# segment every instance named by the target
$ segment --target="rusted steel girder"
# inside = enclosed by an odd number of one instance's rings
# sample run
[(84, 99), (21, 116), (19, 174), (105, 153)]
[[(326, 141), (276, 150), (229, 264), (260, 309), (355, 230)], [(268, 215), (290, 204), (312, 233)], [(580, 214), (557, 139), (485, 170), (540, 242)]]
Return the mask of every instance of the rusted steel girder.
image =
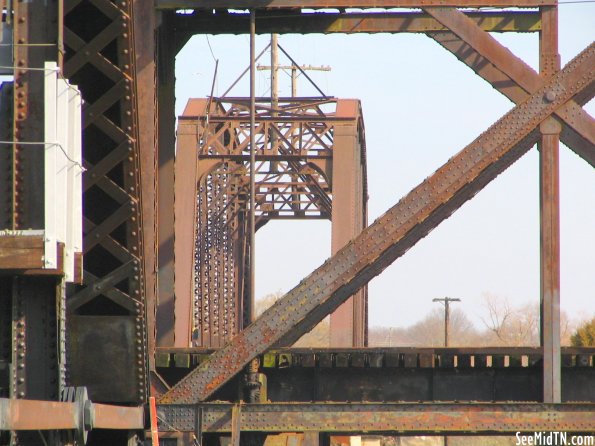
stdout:
[(161, 401), (165, 403), (203, 401), (243, 368), (253, 358), (274, 346), (289, 345), (309, 330), (350, 296), (405, 252), (532, 147), (538, 139), (537, 126), (545, 119), (595, 81), (595, 44), (591, 44), (556, 75), (524, 102), (511, 110), (479, 137), (413, 190), (357, 237), (305, 279), (233, 340), (164, 395)]
[[(261, 365), (259, 371), (266, 376), (266, 397), (268, 402), (306, 402), (315, 401), (336, 402), (355, 401), (378, 402), (427, 402), (450, 401), (499, 402), (543, 402), (543, 349), (539, 347), (449, 348), (376, 347), (372, 348), (289, 348), (269, 351), (258, 358)], [(561, 402), (595, 402), (595, 370), (593, 363), (595, 348), (577, 348), (561, 347)], [(157, 354), (159, 375), (172, 385), (207, 359), (211, 352), (200, 349), (160, 349)], [(232, 401), (237, 400), (237, 386), (242, 376), (238, 376), (213, 395), (213, 400)]]
[[(150, 237), (143, 240), (143, 204), (141, 200), (140, 150), (138, 129), (137, 76), (133, 15), (136, 2), (113, 2), (72, 0), (64, 3), (63, 11), (65, 58), (63, 68), (64, 75), (80, 88), (85, 104), (83, 111), (83, 163), (86, 169), (83, 178), (83, 245), (85, 270), (83, 286), (70, 289), (67, 301), (67, 328), (69, 332), (67, 349), (69, 385), (88, 387), (92, 399), (98, 401), (141, 403), (147, 401), (148, 392), (147, 375), (148, 370), (144, 270), (144, 259), (152, 263), (153, 246), (149, 247), (149, 258), (145, 257), (144, 242), (155, 244)], [(142, 144), (150, 144), (150, 136), (143, 135)], [(152, 165), (152, 159), (143, 162), (143, 168)], [(149, 157), (151, 150), (145, 147), (142, 154)], [(141, 97), (142, 105), (146, 104), (151, 98)], [(142, 61), (146, 61), (147, 54), (141, 51)], [(142, 113), (148, 121), (151, 114)], [(97, 343), (105, 343), (98, 350)], [(146, 190), (153, 186), (144, 184)], [(144, 179), (151, 182), (151, 175)]]
[[(244, 432), (268, 432), (307, 431), (353, 433), (375, 432), (389, 434), (425, 432), (458, 434), (465, 433), (479, 435), (491, 433), (540, 432), (564, 431), (570, 433), (594, 432), (595, 428), (595, 404), (520, 404), (474, 403), (443, 404), (437, 403), (418, 404), (392, 403), (379, 404), (369, 403), (270, 403), (243, 405), (237, 416), (240, 430)], [(217, 433), (232, 432), (232, 411), (238, 405), (214, 403), (186, 405), (158, 405), (163, 417), (158, 426), (161, 432), (188, 432)]]
[[(303, 14), (292, 11), (271, 11), (258, 14), (256, 20), (256, 29), (259, 34), (272, 33), (284, 34), (289, 33), (405, 33), (423, 33), (435, 31), (448, 31), (446, 27), (426, 13), (412, 12), (354, 13), (313, 13)], [(239, 34), (243, 30), (248, 29), (249, 14), (224, 14), (207, 11), (196, 11), (192, 14), (175, 15), (176, 32), (182, 34)], [(539, 13), (534, 11), (515, 11), (497, 12), (490, 11), (486, 12), (466, 12), (467, 16), (487, 32), (535, 32), (541, 29)]]
[[(342, 8), (423, 8), (429, 6), (451, 6), (464, 8), (471, 7), (519, 7), (519, 2), (514, 0), (322, 0), (205, 0), (155, 0), (156, 9), (242, 9), (251, 8), (268, 9), (287, 8), (300, 9), (304, 8), (313, 9)], [(554, 0), (523, 0), (521, 7), (527, 8), (546, 5), (554, 6), (558, 3)]]
[[(495, 88), (517, 104), (521, 102), (543, 85), (544, 79), (535, 71), (462, 13), (452, 8), (426, 8), (427, 12), (451, 30), (447, 32), (427, 33), (435, 40), (487, 81)], [(595, 167), (595, 122), (591, 116), (580, 107), (595, 95), (595, 85), (591, 85), (573, 100), (556, 110), (555, 115), (564, 124), (561, 136), (562, 142)]]
[(15, 431), (24, 430), (70, 430), (82, 428), (87, 425), (89, 431), (91, 428), (104, 429), (136, 430), (144, 428), (144, 412), (143, 407), (131, 407), (96, 404), (88, 401), (66, 402), (12, 399), (0, 398), (0, 431), (5, 430)]

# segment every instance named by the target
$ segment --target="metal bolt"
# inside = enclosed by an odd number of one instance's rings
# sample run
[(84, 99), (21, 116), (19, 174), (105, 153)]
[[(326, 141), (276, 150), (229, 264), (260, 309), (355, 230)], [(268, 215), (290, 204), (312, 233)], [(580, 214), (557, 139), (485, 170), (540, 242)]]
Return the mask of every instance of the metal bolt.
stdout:
[(556, 99), (557, 96), (555, 92), (551, 90), (548, 90), (545, 95), (545, 97), (546, 101), (551, 103), (552, 102)]

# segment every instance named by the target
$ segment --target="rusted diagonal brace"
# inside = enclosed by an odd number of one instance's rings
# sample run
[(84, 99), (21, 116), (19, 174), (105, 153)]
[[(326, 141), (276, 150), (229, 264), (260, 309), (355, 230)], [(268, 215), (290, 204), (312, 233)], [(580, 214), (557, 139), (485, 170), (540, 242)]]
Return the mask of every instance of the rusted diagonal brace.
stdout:
[[(451, 30), (451, 32), (442, 32), (428, 33), (428, 35), (466, 64), (498, 90), (514, 102), (518, 104), (543, 85), (544, 79), (522, 60), (513, 55), (510, 51), (477, 25), (463, 13), (454, 8), (429, 7), (424, 9), (438, 21)], [(561, 137), (563, 142), (595, 168), (595, 120), (580, 107), (595, 94), (595, 84), (584, 90), (584, 95), (578, 103), (573, 100), (558, 109), (555, 113), (565, 125)]]
[[(191, 403), (205, 400), (226, 382), (243, 369), (250, 360), (274, 346), (289, 345), (313, 327), (355, 292), (405, 252), (532, 147), (539, 137), (538, 124), (595, 81), (595, 44), (592, 44), (527, 100), (510, 111), (479, 137), (403, 198), (399, 202), (271, 307), (257, 320), (234, 338), (230, 344), (218, 351), (163, 396), (160, 403)], [(546, 98), (546, 93), (555, 99), (550, 103)]]

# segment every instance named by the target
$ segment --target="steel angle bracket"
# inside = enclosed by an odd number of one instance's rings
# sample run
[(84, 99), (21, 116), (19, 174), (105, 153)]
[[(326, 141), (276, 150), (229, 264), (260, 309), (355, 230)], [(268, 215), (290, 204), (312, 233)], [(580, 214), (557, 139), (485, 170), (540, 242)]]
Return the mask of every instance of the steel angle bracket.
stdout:
[(289, 345), (311, 329), (350, 296), (404, 253), (531, 148), (539, 138), (539, 124), (578, 94), (590, 89), (595, 80), (595, 44), (591, 44), (522, 103), (516, 106), (481, 135), (405, 196), (382, 216), (306, 278), (229, 343), (183, 379), (160, 399), (160, 403), (190, 403), (207, 400), (218, 389), (238, 373), (254, 358), (272, 347)]

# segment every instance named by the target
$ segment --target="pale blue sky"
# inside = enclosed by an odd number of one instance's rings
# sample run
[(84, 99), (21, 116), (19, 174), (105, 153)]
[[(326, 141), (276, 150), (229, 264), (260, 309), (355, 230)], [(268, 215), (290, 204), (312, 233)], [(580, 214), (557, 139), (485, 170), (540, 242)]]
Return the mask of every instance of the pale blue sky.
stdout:
[[(333, 71), (309, 73), (329, 96), (361, 99), (364, 114), (367, 142), (370, 223), (511, 108), (512, 103), (436, 43), (424, 35), (379, 35), (281, 35), (279, 42), (300, 64), (331, 65)], [(370, 325), (406, 326), (414, 323), (435, 307), (431, 298), (447, 296), (461, 298), (466, 313), (479, 327), (483, 293), (490, 293), (508, 298), (514, 305), (539, 300), (539, 238), (538, 153), (534, 147), (531, 151), (370, 283)], [(582, 319), (595, 315), (595, 171), (565, 146), (561, 146), (561, 235), (562, 249), (561, 306), (571, 317)], [(330, 221), (272, 221), (257, 233), (257, 296), (290, 289), (330, 255)], [(209, 94), (214, 66), (206, 37), (201, 35), (193, 38), (177, 57), (176, 111), (180, 113), (189, 97), (203, 97)], [(560, 53), (564, 65), (595, 38), (595, 3), (560, 4)], [(220, 61), (215, 94), (222, 94), (248, 64), (248, 35), (235, 36), (208, 36), (214, 53)], [(496, 38), (536, 69), (538, 62), (537, 34), (495, 34)], [(257, 95), (268, 95), (269, 72), (257, 72)], [(298, 91), (299, 95), (314, 95), (315, 91), (300, 77)], [(234, 96), (249, 95), (246, 79), (231, 92)], [(281, 95), (290, 95), (289, 77), (281, 75)], [(269, 35), (257, 38), (257, 52), (268, 43)], [(593, 101), (585, 107), (593, 116), (595, 109)], [(270, 64), (267, 53), (260, 63)]]

